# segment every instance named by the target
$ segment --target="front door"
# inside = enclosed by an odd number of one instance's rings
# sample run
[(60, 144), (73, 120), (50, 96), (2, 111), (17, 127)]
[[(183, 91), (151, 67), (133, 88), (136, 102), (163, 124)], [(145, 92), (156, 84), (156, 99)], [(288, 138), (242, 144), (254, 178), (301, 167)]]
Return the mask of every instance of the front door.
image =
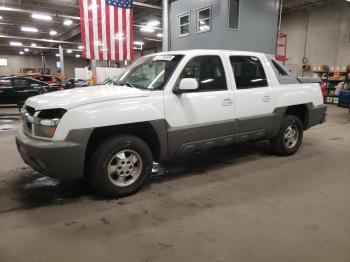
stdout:
[(228, 72), (225, 72), (221, 56), (213, 55), (197, 56), (190, 58), (180, 75), (176, 83), (178, 84), (182, 78), (195, 78), (199, 85), (198, 90), (180, 94), (175, 94), (170, 90), (165, 90), (164, 105), (165, 103), (165, 114), (168, 126), (168, 149), (169, 155), (173, 155), (177, 153), (185, 153), (208, 148), (232, 142), (234, 130), (234, 99), (232, 89), (227, 83), (227, 78)]

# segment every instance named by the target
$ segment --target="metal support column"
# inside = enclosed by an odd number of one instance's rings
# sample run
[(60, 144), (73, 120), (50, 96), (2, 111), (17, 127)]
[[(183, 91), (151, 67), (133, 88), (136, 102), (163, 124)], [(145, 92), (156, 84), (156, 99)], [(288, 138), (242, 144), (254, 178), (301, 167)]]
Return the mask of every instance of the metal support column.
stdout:
[(97, 84), (97, 80), (96, 67), (97, 67), (96, 60), (91, 60), (91, 77), (90, 75), (91, 81), (91, 85), (95, 85)]
[(46, 60), (44, 52), (42, 50), (41, 55), (42, 63), (42, 67), (44, 70), (45, 73), (46, 69)]
[(164, 52), (169, 51), (169, 0), (163, 0), (162, 3), (163, 11), (162, 9), (163, 25), (163, 50)]
[(62, 46), (60, 44), (59, 47), (59, 51), (60, 63), (61, 77), (61, 81), (64, 81), (65, 79), (64, 63), (64, 50)]

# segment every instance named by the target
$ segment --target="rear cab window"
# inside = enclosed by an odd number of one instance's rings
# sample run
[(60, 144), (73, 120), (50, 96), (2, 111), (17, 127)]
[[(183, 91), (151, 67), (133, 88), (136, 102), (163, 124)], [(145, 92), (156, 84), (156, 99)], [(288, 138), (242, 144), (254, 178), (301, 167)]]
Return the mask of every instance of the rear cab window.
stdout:
[(270, 59), (271, 65), (271, 66), (273, 70), (280, 85), (291, 84), (299, 84), (299, 82), (296, 77), (293, 76), (289, 74), (289, 72), (285, 69), (281, 63), (276, 60), (271, 56), (268, 56), (269, 61)]

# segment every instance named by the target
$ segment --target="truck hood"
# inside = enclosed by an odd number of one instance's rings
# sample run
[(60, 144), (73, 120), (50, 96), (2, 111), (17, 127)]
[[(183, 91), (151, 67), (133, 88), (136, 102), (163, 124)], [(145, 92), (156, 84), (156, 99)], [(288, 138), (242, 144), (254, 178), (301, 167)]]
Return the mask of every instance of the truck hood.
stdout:
[(99, 102), (120, 99), (139, 97), (144, 97), (148, 96), (150, 91), (133, 88), (125, 86), (112, 86), (97, 86), (80, 88), (70, 89), (71, 90), (58, 91), (41, 95), (30, 98), (26, 101), (26, 105), (33, 107), (35, 110), (52, 109), (56, 108), (69, 109), (83, 105)]

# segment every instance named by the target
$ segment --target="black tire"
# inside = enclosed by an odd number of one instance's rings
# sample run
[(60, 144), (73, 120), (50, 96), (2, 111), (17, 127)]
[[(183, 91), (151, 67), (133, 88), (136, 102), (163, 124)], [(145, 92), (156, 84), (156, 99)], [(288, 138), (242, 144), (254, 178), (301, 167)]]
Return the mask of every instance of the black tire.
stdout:
[[(108, 197), (124, 197), (136, 193), (142, 186), (150, 175), (152, 170), (153, 160), (152, 153), (148, 146), (144, 141), (137, 137), (128, 135), (120, 135), (108, 139), (96, 148), (89, 161), (89, 177), (93, 186), (99, 194)], [(114, 161), (116, 154), (125, 150), (131, 150), (137, 153), (142, 161), (142, 168), (140, 168), (141, 172), (138, 178), (131, 184), (127, 186), (118, 186), (112, 182), (112, 178), (110, 178), (108, 171), (108, 167), (112, 160)]]
[[(295, 154), (299, 149), (301, 145), (303, 137), (303, 126), (301, 120), (297, 117), (292, 115), (288, 115), (284, 117), (281, 127), (277, 135), (277, 136), (270, 140), (270, 142), (272, 149), (277, 155), (282, 156), (289, 156)], [(293, 143), (285, 142), (285, 134), (287, 130), (289, 127), (297, 131), (297, 141)]]

